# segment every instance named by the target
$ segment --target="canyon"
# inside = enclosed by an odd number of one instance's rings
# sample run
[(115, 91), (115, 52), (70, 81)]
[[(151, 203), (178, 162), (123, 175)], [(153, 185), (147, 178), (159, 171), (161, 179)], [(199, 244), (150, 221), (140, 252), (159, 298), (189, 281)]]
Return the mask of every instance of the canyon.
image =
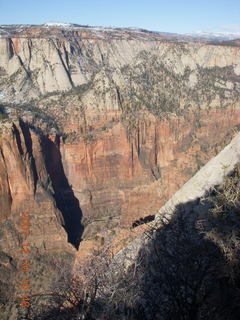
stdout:
[(93, 247), (118, 237), (121, 232), (127, 232), (142, 219), (152, 218), (172, 195), (179, 189), (205, 164), (228, 144), (239, 128), (240, 122), (240, 49), (238, 43), (210, 42), (189, 37), (157, 33), (134, 29), (106, 29), (74, 26), (70, 29), (53, 26), (1, 26), (0, 31), (0, 114), (1, 118), (0, 139), (0, 219), (1, 227), (0, 248), (7, 261), (0, 270), (4, 275), (8, 267), (14, 272), (14, 261), (18, 256), (16, 250), (22, 243), (16, 226), (21, 212), (28, 212), (32, 218), (32, 231), (28, 238), (33, 248), (33, 260), (39, 255), (46, 257), (49, 253), (60, 256), (67, 253), (73, 260), (75, 255), (88, 250), (87, 244), (91, 241)]

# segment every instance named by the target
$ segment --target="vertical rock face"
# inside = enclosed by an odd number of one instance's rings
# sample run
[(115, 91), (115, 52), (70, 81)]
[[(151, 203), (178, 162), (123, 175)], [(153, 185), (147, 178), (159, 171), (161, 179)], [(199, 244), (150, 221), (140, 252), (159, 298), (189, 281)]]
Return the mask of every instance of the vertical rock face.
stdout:
[[(26, 239), (31, 245), (32, 251), (30, 256), (33, 262), (31, 277), (39, 282), (30, 290), (33, 295), (51, 290), (51, 280), (55, 277), (54, 260), (71, 262), (75, 252), (73, 247), (78, 247), (81, 240), (104, 239), (106, 229), (114, 234), (120, 228), (130, 228), (140, 220), (154, 215), (164, 203), (212, 157), (216, 155), (231, 139), (234, 132), (240, 125), (240, 52), (238, 43), (206, 43), (181, 37), (152, 33), (141, 30), (115, 29), (103, 29), (76, 27), (68, 29), (41, 27), (0, 27), (0, 241), (0, 269), (1, 289), (11, 283), (11, 290), (17, 293), (16, 270), (20, 249)], [(31, 221), (31, 232), (25, 240), (19, 233), (19, 215), (24, 212), (29, 213)], [(71, 272), (71, 263), (67, 269)]]
[(197, 112), (190, 112), (184, 116), (171, 118), (166, 121), (160, 120), (148, 115), (138, 121), (135, 129), (129, 134), (123, 124), (119, 123), (108, 131), (97, 135), (95, 141), (86, 142), (83, 138), (73, 144), (67, 143), (61, 145), (61, 153), (66, 175), (73, 189), (75, 196), (79, 199), (83, 213), (86, 237), (91, 228), (95, 232), (107, 227), (120, 226), (130, 226), (137, 220), (156, 213), (166, 200), (184, 184), (203, 164), (220, 150), (229, 139), (229, 128), (233, 127), (239, 123), (240, 111), (228, 109), (223, 111)]
[[(1, 214), (0, 218), (1, 222), (8, 220), (15, 224), (15, 228), (18, 222), (20, 213), (26, 212), (33, 217), (31, 238), (32, 245), (36, 246), (39, 250), (52, 249), (60, 249), (65, 246), (67, 248), (68, 246), (66, 242), (67, 235), (62, 226), (64, 223), (64, 218), (56, 206), (51, 187), (51, 181), (45, 165), (42, 143), (43, 137), (37, 134), (31, 129), (23, 121), (13, 123), (8, 123), (0, 137), (0, 143), (1, 179), (2, 183), (0, 196), (2, 200), (1, 203)], [(18, 243), (7, 244), (13, 250)], [(51, 234), (51, 239), (48, 238)]]
[[(57, 265), (67, 261), (69, 273), (70, 271), (75, 251), (68, 241), (73, 242), (63, 214), (57, 207), (57, 202), (46, 162), (44, 152), (51, 152), (44, 148), (44, 141), (50, 141), (50, 137), (42, 135), (21, 120), (13, 122), (9, 121), (1, 122), (0, 147), (0, 231), (0, 279), (1, 303), (5, 306), (0, 308), (1, 319), (19, 319), (20, 315), (17, 311), (19, 305), (18, 301), (23, 294), (22, 281), (29, 280), (29, 288), (24, 294), (31, 297), (32, 304), (34, 296), (38, 297), (51, 290), (53, 280), (57, 278), (55, 271)], [(23, 272), (22, 266), (23, 262), (29, 264), (27, 272)]]
[[(11, 133), (1, 136), (0, 175), (1, 218), (5, 219), (14, 216), (17, 211), (25, 209), (31, 210), (35, 204), (44, 215), (50, 209), (54, 228), (63, 236), (62, 224), (65, 228), (70, 242), (77, 246), (81, 238), (90, 238), (105, 229), (130, 226), (139, 219), (156, 213), (164, 202), (231, 139), (232, 129), (238, 126), (240, 121), (239, 107), (240, 85), (240, 51), (237, 43), (230, 45), (223, 43), (209, 43), (137, 30), (117, 29), (98, 29), (82, 27), (73, 27), (69, 29), (43, 27), (2, 27), (0, 39), (0, 105), (10, 117), (19, 116), (26, 120), (19, 125), (15, 124)], [(49, 232), (42, 225), (39, 239)], [(52, 236), (47, 239), (53, 244)]]
[(2, 152), (1, 151), (0, 158), (0, 165), (1, 169), (0, 178), (0, 205), (1, 219), (7, 218), (10, 215), (11, 211), (11, 204), (12, 200), (11, 196), (10, 189), (8, 182), (8, 178), (6, 170), (6, 167)]

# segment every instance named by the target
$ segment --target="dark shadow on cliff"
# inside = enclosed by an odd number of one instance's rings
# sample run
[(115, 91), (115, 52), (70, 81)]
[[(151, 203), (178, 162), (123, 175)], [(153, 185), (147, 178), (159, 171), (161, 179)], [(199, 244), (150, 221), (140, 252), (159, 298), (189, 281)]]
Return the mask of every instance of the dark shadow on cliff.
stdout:
[[(227, 241), (227, 238), (219, 239), (214, 242), (205, 236), (216, 232), (215, 227), (209, 219), (209, 208), (213, 205), (207, 201), (203, 202), (196, 200), (177, 207), (174, 214), (170, 220), (162, 219), (162, 226), (151, 230), (147, 234), (149, 241), (149, 246), (141, 249), (137, 262), (130, 272), (133, 278), (137, 275), (137, 281), (142, 284), (134, 288), (127, 299), (130, 307), (137, 316), (133, 316), (128, 319), (195, 320), (203, 319), (220, 320), (236, 320), (240, 318), (240, 289), (239, 260), (234, 262), (227, 259), (219, 245), (223, 241)], [(235, 263), (235, 269), (233, 272), (233, 263)], [(216, 238), (221, 236), (216, 233)], [(134, 296), (135, 301), (131, 300)]]
[(66, 176), (64, 170), (62, 162), (61, 155), (59, 148), (60, 141), (59, 136), (56, 136), (56, 141), (54, 142), (49, 139), (50, 138), (44, 137), (42, 139), (42, 143), (44, 152), (46, 169), (51, 179), (54, 192), (53, 196), (54, 196), (58, 208), (61, 212), (63, 216), (64, 222), (64, 227), (68, 235), (68, 241), (72, 244), (78, 249), (81, 239), (84, 227), (81, 223), (82, 217), (82, 212), (80, 207), (79, 200), (75, 196), (71, 186), (70, 186)]
[[(174, 212), (168, 220), (164, 214), (154, 226), (150, 226), (146, 236), (146, 241), (128, 268), (123, 268), (122, 262), (126, 261), (129, 266), (129, 260), (134, 254), (135, 246), (131, 247), (112, 264), (112, 262), (106, 264), (106, 268), (99, 269), (100, 263), (93, 260), (91, 269), (96, 276), (92, 278), (94, 286), (94, 299), (86, 303), (87, 313), (83, 313), (81, 298), (75, 308), (63, 310), (69, 314), (60, 314), (61, 308), (57, 308), (40, 319), (53, 319), (138, 320), (240, 320), (240, 235), (239, 200), (234, 208), (230, 207), (229, 217), (220, 215), (220, 220), (212, 213), (216, 203), (215, 198), (221, 196), (222, 185), (219, 189), (215, 188), (205, 199), (198, 199), (177, 206)], [(240, 188), (239, 180), (234, 180), (234, 187)], [(232, 218), (231, 213), (235, 212)]]
[[(160, 227), (150, 228), (146, 235), (149, 240), (148, 246), (142, 247), (134, 264), (125, 273), (121, 265), (117, 263), (115, 271), (118, 275), (107, 277), (110, 281), (103, 280), (100, 274), (97, 274), (97, 279), (103, 286), (96, 297), (87, 307), (89, 311), (88, 316), (84, 317), (78, 307), (60, 312), (60, 308), (53, 310), (41, 319), (62, 319), (121, 320), (125, 319), (132, 320), (238, 320), (240, 316), (240, 276), (236, 271), (232, 278), (232, 263), (224, 255), (218, 244), (207, 238), (206, 233), (212, 231), (211, 223), (207, 222), (210, 203), (206, 201), (202, 203), (198, 200), (177, 206), (175, 213), (170, 220), (163, 219)], [(109, 274), (107, 269), (104, 274)]]
[(4, 105), (0, 104), (0, 114), (2, 115), (6, 114), (6, 109)]
[[(38, 178), (38, 174), (37, 172), (35, 160), (33, 155), (32, 140), (30, 132), (29, 126), (25, 124), (22, 120), (19, 120), (19, 124), (22, 131), (22, 132), (27, 150), (30, 158), (30, 162), (33, 176), (34, 188), (34, 193), (36, 190), (36, 186)], [(19, 133), (15, 125), (13, 125), (15, 132), (17, 142), (20, 154), (23, 154), (23, 152), (21, 144), (21, 139), (19, 135)]]
[(155, 216), (153, 215), (149, 215), (149, 216), (142, 218), (139, 219), (133, 222), (131, 228), (135, 228), (143, 224), (146, 224), (154, 220), (155, 218)]

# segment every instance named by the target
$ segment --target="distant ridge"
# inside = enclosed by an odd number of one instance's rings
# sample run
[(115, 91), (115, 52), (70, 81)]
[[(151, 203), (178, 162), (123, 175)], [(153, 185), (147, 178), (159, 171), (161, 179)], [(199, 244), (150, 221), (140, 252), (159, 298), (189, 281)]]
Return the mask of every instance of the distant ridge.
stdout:
[(191, 32), (193, 33), (188, 33), (185, 35), (192, 37), (207, 40), (214, 41), (212, 40), (225, 41), (240, 39), (240, 32), (231, 33), (229, 32)]
[[(136, 27), (115, 27), (82, 25), (80, 24), (64, 22), (49, 22), (39, 25), (19, 24), (15, 25), (0, 25), (0, 38), (17, 37), (35, 37), (54, 38), (59, 37), (60, 39), (64, 35), (68, 37), (74, 36), (75, 37), (82, 37), (82, 32), (85, 37), (97, 39), (96, 38), (105, 40), (110, 39), (129, 39), (155, 41), (186, 42), (209, 43), (213, 42), (217, 44), (229, 45), (228, 41), (235, 41), (240, 39), (240, 32), (231, 33), (223, 32), (196, 32), (181, 34), (149, 30)], [(233, 45), (240, 45), (237, 43), (233, 43)]]

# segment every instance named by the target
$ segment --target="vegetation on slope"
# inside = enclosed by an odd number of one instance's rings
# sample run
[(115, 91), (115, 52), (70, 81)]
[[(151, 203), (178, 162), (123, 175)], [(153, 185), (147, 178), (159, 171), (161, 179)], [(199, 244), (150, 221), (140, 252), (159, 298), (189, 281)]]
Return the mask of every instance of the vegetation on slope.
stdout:
[[(169, 220), (163, 219), (161, 226), (156, 227), (150, 226), (148, 234), (149, 241), (147, 245), (140, 250), (137, 259), (132, 260), (128, 268), (124, 267), (122, 259), (114, 259), (108, 249), (97, 253), (84, 265), (80, 266), (70, 282), (66, 278), (66, 270), (60, 266), (56, 265), (61, 280), (53, 284), (51, 298), (52, 306), (44, 307), (35, 305), (35, 309), (31, 310), (27, 319), (73, 319), (110, 320), (114, 319), (143, 320), (148, 319), (171, 320), (175, 319), (182, 320), (206, 319), (217, 320), (238, 320), (240, 313), (240, 256), (240, 164), (238, 164), (232, 174), (226, 177), (223, 183), (212, 190), (206, 198), (197, 200), (178, 206), (173, 217)], [(125, 258), (130, 256), (128, 251)]]

